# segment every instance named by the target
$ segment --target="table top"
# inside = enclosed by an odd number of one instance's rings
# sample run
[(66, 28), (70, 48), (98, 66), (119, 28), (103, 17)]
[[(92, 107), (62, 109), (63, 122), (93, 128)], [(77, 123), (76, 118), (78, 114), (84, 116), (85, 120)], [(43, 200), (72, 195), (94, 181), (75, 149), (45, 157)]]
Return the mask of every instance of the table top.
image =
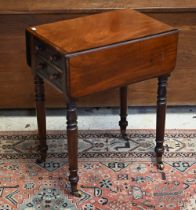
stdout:
[(136, 11), (131, 9), (126, 9), (124, 10), (118, 10), (91, 15), (68, 20), (65, 20), (47, 24), (31, 27), (26, 29), (31, 33), (45, 42), (51, 45), (66, 54), (78, 52), (101, 47), (132, 40), (137, 40), (145, 37), (152, 36), (174, 30), (175, 29), (161, 22)]

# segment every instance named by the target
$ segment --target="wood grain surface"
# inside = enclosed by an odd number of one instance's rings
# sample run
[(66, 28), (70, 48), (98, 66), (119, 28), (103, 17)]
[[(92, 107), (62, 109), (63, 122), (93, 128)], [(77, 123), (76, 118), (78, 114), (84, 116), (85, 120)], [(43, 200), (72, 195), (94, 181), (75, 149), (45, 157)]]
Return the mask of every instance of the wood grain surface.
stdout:
[(175, 67), (176, 61), (176, 55), (178, 38), (178, 34), (177, 30), (164, 33), (135, 41), (131, 41), (123, 44), (104, 49), (91, 51), (87, 53), (77, 53), (77, 55), (71, 55), (69, 63), (69, 75), (70, 93), (71, 97), (75, 98), (97, 92), (138, 82), (142, 81), (163, 75), (169, 75)]
[[(11, 11), (9, 15), (0, 15), (0, 75), (1, 73), (0, 81), (1, 85), (0, 92), (0, 108), (34, 108), (34, 98), (33, 79), (30, 70), (26, 64), (25, 60), (25, 28), (29, 26), (37, 25), (85, 15), (86, 11), (81, 7), (79, 11), (60, 14), (55, 13), (47, 14), (43, 14), (45, 11), (38, 10), (40, 14), (36, 14), (36, 10), (34, 10), (34, 14), (30, 14), (33, 8), (29, 5), (29, 10), (26, 10), (26, 14), (11, 14), (19, 8), (20, 10), (23, 4), (19, 5), (10, 1), (3, 1), (4, 5), (0, 4), (1, 9), (5, 12)], [(178, 54), (177, 59), (177, 65), (168, 82), (168, 105), (196, 105), (196, 98), (195, 94), (196, 90), (195, 74), (196, 58), (196, 12), (178, 12), (179, 6), (188, 6), (187, 2), (183, 1), (179, 4), (172, 0), (173, 4), (173, 10), (168, 9), (167, 13), (163, 12), (153, 12), (157, 11), (155, 7), (152, 13), (146, 13), (149, 15), (181, 30), (179, 38)], [(129, 86), (128, 95), (128, 102), (129, 106), (134, 105), (156, 105), (156, 89), (157, 81), (153, 80), (147, 81)], [(92, 106), (119, 106), (119, 91), (116, 89), (95, 94), (89, 97), (83, 97), (78, 101), (78, 105), (87, 107)], [(65, 107), (65, 103), (61, 94), (48, 85), (46, 83), (46, 103), (47, 107)], [(194, 9), (194, 1), (189, 1), (189, 6)], [(155, 4), (149, 5), (152, 7)], [(91, 13), (95, 11), (94, 10), (89, 12)], [(141, 1), (134, 1), (137, 3)], [(52, 10), (52, 3), (50, 7)], [(37, 10), (39, 9), (37, 5)]]
[(106, 12), (73, 19), (46, 24), (32, 27), (37, 29), (36, 30), (28, 29), (31, 33), (58, 49), (66, 54), (75, 52), (82, 51), (109, 45), (139, 38), (144, 37), (150, 36), (164, 32), (172, 30), (172, 27), (165, 24), (141, 13), (135, 11), (131, 9), (126, 9), (124, 10), (119, 10)]

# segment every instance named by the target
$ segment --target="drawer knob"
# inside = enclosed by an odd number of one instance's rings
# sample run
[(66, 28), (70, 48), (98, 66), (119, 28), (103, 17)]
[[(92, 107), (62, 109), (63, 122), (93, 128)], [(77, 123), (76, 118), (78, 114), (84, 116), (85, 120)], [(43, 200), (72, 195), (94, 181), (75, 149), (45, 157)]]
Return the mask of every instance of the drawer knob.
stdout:
[(42, 45), (36, 45), (35, 48), (36, 52), (43, 51), (44, 50), (44, 46)]
[(58, 79), (60, 78), (60, 74), (58, 73), (54, 73), (49, 76), (49, 80), (53, 80)]
[(57, 61), (59, 58), (59, 56), (57, 55), (51, 55), (49, 58), (51, 62)]
[(47, 67), (47, 63), (46, 62), (42, 62), (38, 64), (38, 69), (45, 69)]

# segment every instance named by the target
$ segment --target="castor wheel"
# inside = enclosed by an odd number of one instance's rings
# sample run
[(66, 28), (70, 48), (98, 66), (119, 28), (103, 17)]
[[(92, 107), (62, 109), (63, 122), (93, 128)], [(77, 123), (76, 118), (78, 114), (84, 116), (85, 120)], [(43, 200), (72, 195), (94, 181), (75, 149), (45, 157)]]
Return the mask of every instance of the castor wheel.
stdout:
[(46, 162), (46, 159), (47, 155), (45, 151), (44, 153), (42, 153), (40, 157), (37, 159), (36, 158), (36, 163), (39, 164), (44, 163), (42, 162)]
[(159, 162), (161, 163), (157, 163), (157, 166), (159, 170), (163, 170), (164, 169), (164, 165), (163, 162)]
[(82, 196), (82, 192), (79, 190), (72, 192), (72, 196), (73, 195), (76, 197), (81, 197)]
[(40, 164), (46, 161), (46, 158), (38, 158), (37, 160), (36, 158), (36, 163), (39, 164)]
[(39, 164), (40, 164), (46, 161), (47, 155), (48, 146), (47, 145), (45, 146), (40, 146), (39, 145), (38, 150), (40, 152), (40, 156), (37, 160), (36, 158), (36, 163)]
[(156, 157), (157, 164), (157, 168), (160, 170), (163, 170), (164, 169), (164, 165), (162, 160), (162, 156), (160, 157)]

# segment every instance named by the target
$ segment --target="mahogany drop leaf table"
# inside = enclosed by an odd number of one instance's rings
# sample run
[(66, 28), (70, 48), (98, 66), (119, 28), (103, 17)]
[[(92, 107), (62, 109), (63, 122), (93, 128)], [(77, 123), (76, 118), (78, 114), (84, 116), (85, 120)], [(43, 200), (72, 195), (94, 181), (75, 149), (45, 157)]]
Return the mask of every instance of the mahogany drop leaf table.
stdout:
[(156, 145), (155, 150), (159, 169), (163, 169), (162, 157), (164, 150), (163, 142), (164, 138), (166, 106), (166, 93), (167, 79), (170, 74), (175, 68), (177, 49), (178, 35), (178, 30), (152, 18), (130, 9), (106, 12), (83, 17), (30, 27), (26, 29), (27, 64), (31, 67), (34, 77), (35, 85), (36, 105), (39, 137), (40, 141), (41, 161), (45, 161), (47, 152), (46, 133), (46, 120), (44, 100), (44, 80), (48, 82), (55, 88), (63, 94), (67, 104), (67, 131), (68, 147), (69, 169), (70, 173), (69, 177), (72, 193), (77, 196), (80, 196), (77, 185), (79, 179), (77, 171), (78, 169), (78, 161), (77, 157), (78, 151), (77, 122), (76, 103), (78, 98), (87, 95), (113, 88), (120, 88), (120, 121), (119, 123), (122, 136), (126, 141), (127, 113), (127, 85), (138, 82), (158, 77), (157, 115), (156, 132)]

